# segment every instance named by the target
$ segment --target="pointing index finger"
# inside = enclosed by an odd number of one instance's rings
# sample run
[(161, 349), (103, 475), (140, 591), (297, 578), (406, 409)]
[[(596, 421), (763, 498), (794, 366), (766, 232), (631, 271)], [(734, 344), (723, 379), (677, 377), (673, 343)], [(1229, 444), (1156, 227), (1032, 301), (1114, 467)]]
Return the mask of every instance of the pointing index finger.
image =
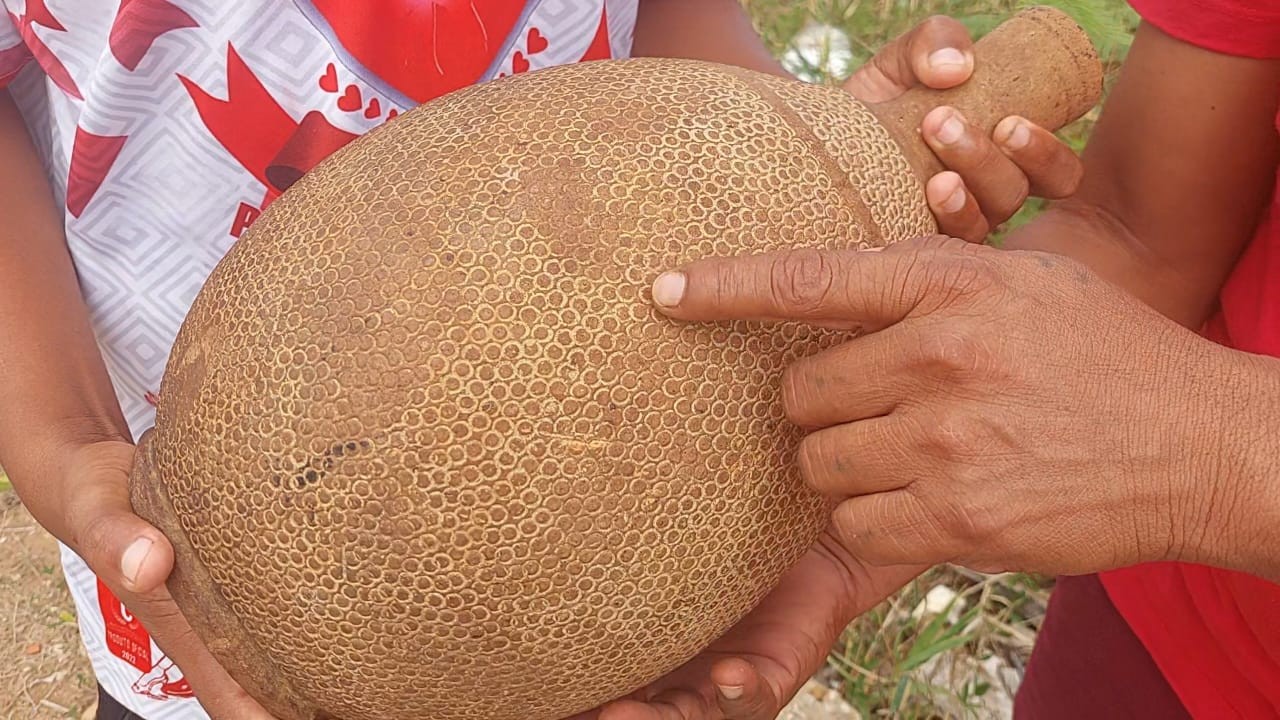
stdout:
[[(799, 249), (765, 254), (698, 260), (656, 278), (652, 290), (654, 303), (661, 312), (675, 318), (692, 321), (793, 320), (821, 323), (843, 322), (872, 331), (903, 321), (935, 290), (943, 290), (942, 283), (962, 275), (943, 269), (942, 264), (964, 261), (966, 253), (953, 251), (954, 246), (968, 244), (949, 238), (937, 238), (918, 243), (902, 243), (883, 252), (848, 250)], [(955, 288), (950, 288), (939, 297), (953, 298)]]

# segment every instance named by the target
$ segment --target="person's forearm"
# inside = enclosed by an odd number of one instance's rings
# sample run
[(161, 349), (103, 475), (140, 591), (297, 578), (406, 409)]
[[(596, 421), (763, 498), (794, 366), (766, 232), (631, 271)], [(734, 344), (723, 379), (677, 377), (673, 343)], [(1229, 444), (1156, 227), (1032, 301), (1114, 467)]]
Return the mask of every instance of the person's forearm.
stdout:
[(1102, 207), (1081, 200), (1070, 200), (1053, 205), (1031, 222), (1009, 233), (1001, 244), (1004, 249), (1049, 252), (1071, 258), (1087, 266), (1101, 277), (1123, 289), (1171, 319), (1189, 328), (1198, 329), (1206, 319), (1215, 302), (1221, 279), (1219, 270), (1211, 264), (1190, 271), (1174, 267), (1135, 238), (1122, 221)]
[(18, 110), (7, 93), (0, 91), (0, 177), (0, 306), (0, 463), (20, 486), (34, 483), (55, 469), (64, 448), (79, 441), (128, 438), (128, 432), (92, 332), (51, 191)]
[(1128, 56), (1083, 153), (1085, 176), (1073, 200), (1060, 204), (1007, 238), (1006, 248), (1045, 250), (1076, 258), (1184, 325), (1197, 328), (1213, 310), (1218, 292), (1271, 198), (1280, 149), (1275, 129), (1275, 112), (1280, 99), (1280, 63), (1224, 55), (1186, 44), (1145, 23), (1139, 29)]
[(754, 28), (747, 13), (738, 0), (641, 0), (635, 33), (632, 54), (636, 57), (668, 57), (701, 60), (731, 65), (787, 77), (792, 77), (771, 54)]

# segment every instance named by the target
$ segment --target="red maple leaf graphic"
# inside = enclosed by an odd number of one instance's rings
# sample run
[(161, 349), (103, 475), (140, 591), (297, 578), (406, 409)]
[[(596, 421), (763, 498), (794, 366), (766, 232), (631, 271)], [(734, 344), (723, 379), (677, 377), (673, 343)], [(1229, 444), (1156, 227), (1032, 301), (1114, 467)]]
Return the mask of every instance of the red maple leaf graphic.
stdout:
[(227, 96), (225, 100), (214, 97), (189, 78), (178, 76), (195, 103), (199, 115), (216, 140), (226, 148), (246, 170), (270, 190), (268, 202), (286, 189), (317, 162), (340, 148), (358, 136), (334, 126), (317, 110), (295, 121), (274, 98), (233, 47), (228, 45)]
[(608, 28), (607, 7), (602, 10), (601, 18), (592, 42), (579, 62), (611, 59), (612, 55)]
[(66, 28), (55, 18), (45, 5), (45, 0), (28, 0), (24, 15), (20, 17), (10, 14), (10, 19), (19, 30), (22, 37), (30, 52), (49, 78), (61, 89), (69, 95), (77, 99), (83, 99), (78, 87), (65, 66), (40, 37), (35, 28), (39, 26), (55, 32), (66, 32)]
[(67, 208), (71, 215), (78, 218), (102, 184), (125, 144), (128, 136), (103, 136), (88, 132), (81, 127), (77, 127), (68, 175), (66, 197)]
[(28, 0), (24, 16), (26, 22), (43, 26), (59, 32), (65, 32), (66, 28), (56, 19), (48, 9), (45, 0)]

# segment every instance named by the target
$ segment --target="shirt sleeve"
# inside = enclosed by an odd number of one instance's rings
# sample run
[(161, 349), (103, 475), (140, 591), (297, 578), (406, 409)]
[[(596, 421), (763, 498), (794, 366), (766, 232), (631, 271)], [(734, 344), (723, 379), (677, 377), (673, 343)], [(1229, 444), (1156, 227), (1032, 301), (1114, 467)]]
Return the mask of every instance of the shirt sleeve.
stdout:
[[(19, 31), (16, 18), (7, 11), (0, 15), (0, 89), (4, 88), (33, 57), (24, 42)], [(0, 3), (0, 13), (4, 10), (3, 3)]]
[(1269, 0), (1130, 0), (1130, 5), (1144, 20), (1173, 37), (1208, 50), (1229, 55), (1262, 59), (1280, 58), (1280, 4)]

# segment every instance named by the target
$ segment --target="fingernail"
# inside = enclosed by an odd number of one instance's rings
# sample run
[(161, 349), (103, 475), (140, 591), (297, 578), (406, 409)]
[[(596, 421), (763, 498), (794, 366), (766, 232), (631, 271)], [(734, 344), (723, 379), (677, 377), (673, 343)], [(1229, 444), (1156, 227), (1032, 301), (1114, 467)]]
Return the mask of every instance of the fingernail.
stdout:
[(940, 205), (940, 209), (947, 213), (957, 213), (963, 208), (966, 200), (966, 193), (962, 187), (957, 187)]
[(743, 695), (745, 689), (741, 686), (734, 686), (718, 685), (717, 687), (721, 695), (728, 700), (735, 700), (740, 699)]
[(956, 143), (963, 137), (965, 128), (964, 124), (958, 114), (952, 113), (940, 126), (937, 131), (935, 136), (938, 141), (945, 145), (952, 145)]
[(1031, 137), (1031, 132), (1026, 122), (1014, 121), (1012, 129), (1008, 131), (1004, 139), (1003, 144), (1008, 148), (1012, 150), (1019, 150), (1025, 147), (1029, 144)]
[(686, 283), (686, 276), (680, 272), (665, 272), (655, 280), (652, 291), (654, 302), (663, 307), (676, 307), (681, 301), (685, 293)]
[(139, 538), (129, 545), (123, 554), (121, 562), (122, 573), (127, 581), (132, 584), (136, 583), (138, 575), (153, 546), (152, 540), (148, 538)]
[(962, 68), (966, 65), (966, 57), (961, 51), (955, 48), (944, 48), (934, 52), (928, 56), (928, 63), (931, 68), (935, 70), (952, 70)]

